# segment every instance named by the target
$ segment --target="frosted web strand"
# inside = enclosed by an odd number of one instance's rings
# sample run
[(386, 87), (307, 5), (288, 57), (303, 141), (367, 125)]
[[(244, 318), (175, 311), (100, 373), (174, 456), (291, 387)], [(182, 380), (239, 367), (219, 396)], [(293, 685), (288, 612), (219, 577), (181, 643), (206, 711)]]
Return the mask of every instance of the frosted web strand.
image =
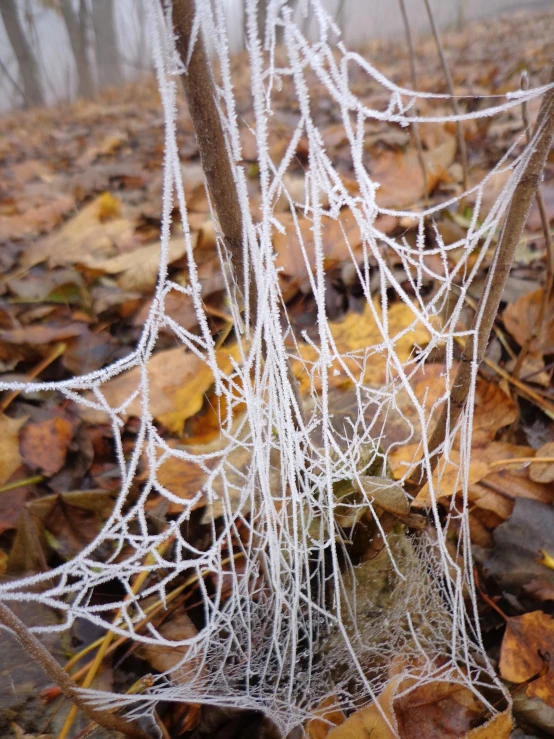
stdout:
[[(485, 682), (497, 684), (480, 636), (471, 563), (467, 493), (477, 366), (465, 411), (442, 445), (439, 472), (431, 476), (429, 437), (454, 373), (454, 343), (472, 332), (457, 325), (469, 290), (497, 234), (532, 147), (517, 156), (519, 139), (483, 181), (465, 193), (419, 211), (378, 206), (378, 187), (364, 164), (364, 138), (368, 122), (440, 124), (497, 115), (543, 94), (549, 86), (491, 98), (489, 108), (460, 115), (412, 115), (416, 101), (439, 107), (449, 96), (417, 92), (396, 85), (359, 54), (347, 50), (321, 0), (307, 0), (295, 10), (280, 0), (269, 0), (264, 37), (259, 36), (256, 0), (245, 0), (251, 101), (259, 170), (259, 202), (252, 217), (247, 174), (241, 160), (241, 127), (226, 29), (224, 0), (200, 0), (193, 33), (209, 37), (219, 75), (219, 103), (243, 216), (245, 257), (259, 286), (256, 327), (245, 327), (223, 240), (218, 245), (238, 347), (228, 373), (220, 368), (205, 309), (189, 224), (175, 125), (178, 75), (185, 70), (163, 15), (156, 2), (148, 5), (150, 33), (165, 125), (165, 149), (159, 279), (151, 309), (135, 352), (100, 371), (54, 383), (0, 383), (0, 390), (51, 391), (109, 417), (121, 476), (121, 491), (101, 534), (72, 560), (51, 570), (0, 585), (1, 600), (48, 604), (62, 615), (60, 625), (33, 628), (38, 632), (65, 630), (79, 617), (141, 643), (185, 648), (181, 667), (161, 676), (142, 695), (120, 696), (89, 690), (92, 703), (123, 706), (134, 716), (151, 710), (159, 699), (264, 710), (285, 733), (310, 716), (323, 698), (335, 696), (346, 711), (374, 700), (388, 680), (387, 665), (402, 657), (404, 675), (419, 685), (439, 679), (462, 683), (479, 694)], [(200, 448), (175, 448), (160, 432), (152, 418), (148, 368), (162, 326), (171, 328), (183, 348), (212, 371), (216, 393), (226, 405), (219, 443)], [(387, 456), (414, 439), (419, 446), (412, 462), (406, 462), (401, 482), (423, 469), (428, 476), (435, 538), (389, 537), (380, 523), (372, 496), (364, 490), (364, 467), (376, 461), (385, 474)], [(344, 348), (329, 318), (324, 222), (338, 220), (368, 315), (380, 338), (361, 348)], [(398, 596), (385, 607), (370, 601), (357, 579), (361, 569), (350, 561), (335, 490), (340, 481), (357, 480), (361, 498), (350, 503), (350, 514), (372, 511)], [(274, 252), (273, 238), (283, 228), (275, 203), (286, 200), (317, 314), (316, 327), (303, 333), (294, 330)], [(153, 597), (166, 603), (174, 589), (191, 580), (202, 604), (203, 626), (194, 636), (170, 640), (152, 625), (139, 629)], [(356, 187), (349, 187), (325, 145), (315, 105), (325, 95), (344, 129)], [(425, 227), (435, 215), (473, 193), (476, 201), (466, 237), (446, 246), (437, 230), (430, 244)], [(161, 465), (170, 458), (197, 465), (206, 478), (186, 501), (157, 478)], [(437, 502), (449, 464), (456, 466), (463, 509), (449, 511), (447, 521), (459, 523), (458, 557), (447, 548), (448, 525), (442, 523)], [(186, 287), (169, 281), (167, 269), (174, 197), (181, 212), (189, 278)], [(272, 160), (270, 138), (282, 88), (289, 90), (299, 110), (280, 161)], [(437, 348), (445, 350), (445, 392), (430, 405), (415, 393), (412, 381), (429, 366)], [(166, 314), (165, 300), (172, 289), (191, 296), (200, 329), (196, 336)], [(119, 408), (110, 407), (102, 387), (135, 367), (140, 369), (140, 384)], [(376, 110), (352, 91), (353, 67), (388, 95), (388, 109)], [(159, 532), (151, 531), (146, 507), (154, 495), (183, 509)], [(305, 136), (309, 160), (304, 172), (304, 203), (288, 190), (287, 175), (296, 166), (296, 147)], [(125, 460), (122, 438), (127, 408), (140, 397), (142, 418), (132, 455)], [(379, 216), (411, 217), (417, 233), (415, 244), (379, 230)], [(205, 550), (185, 535), (192, 511), (202, 502), (211, 539)], [(487, 215), (481, 219), (483, 189), (494, 174), (507, 170), (513, 174)], [(119, 584), (124, 597), (107, 605), (90, 602), (93, 589), (108, 583)], [(336, 407), (335, 372), (350, 384), (348, 413)], [(302, 415), (288, 372), (290, 361), (304, 380)], [(347, 212), (361, 233), (361, 247), (356, 252), (342, 221)], [(395, 304), (408, 309), (411, 322), (398, 331), (390, 316)], [(402, 342), (418, 330), (425, 330), (428, 340), (402, 355)], [(130, 494), (141, 460), (147, 460), (149, 472), (134, 500)], [(374, 363), (382, 363), (385, 381), (376, 386), (364, 379)], [(134, 579), (147, 568), (154, 575), (137, 595), (133, 592)], [(387, 439), (390, 420), (403, 424), (402, 441)], [(404, 266), (410, 290), (390, 266), (393, 259)], [(310, 39), (301, 31), (308, 8), (313, 18)], [(421, 293), (427, 278), (437, 283), (431, 296)], [(429, 254), (441, 260), (442, 272), (426, 263)], [(310, 244), (301, 226), (305, 219), (311, 221)], [(282, 34), (286, 52), (277, 48), (276, 39)], [(450, 318), (443, 319), (445, 303), (450, 300)], [(470, 611), (463, 600), (466, 589), (470, 595)], [(453, 265), (448, 257), (464, 248)], [(318, 83), (316, 102), (309, 86)], [(111, 553), (102, 559), (102, 544)]]

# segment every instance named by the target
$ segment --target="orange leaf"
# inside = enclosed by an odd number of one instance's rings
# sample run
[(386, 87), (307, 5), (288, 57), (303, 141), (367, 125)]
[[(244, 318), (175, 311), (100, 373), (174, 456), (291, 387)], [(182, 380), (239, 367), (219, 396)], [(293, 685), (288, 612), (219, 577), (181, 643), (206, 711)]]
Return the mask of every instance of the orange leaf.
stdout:
[(68, 419), (55, 417), (41, 422), (26, 424), (21, 433), (21, 449), (25, 462), (30, 468), (41, 471), (45, 476), (50, 477), (57, 473), (64, 465), (69, 445), (73, 435), (73, 427)]
[(550, 706), (554, 708), (554, 676), (551, 669), (547, 670), (545, 674), (535, 679), (541, 672), (545, 666), (545, 662), (540, 655), (554, 654), (554, 619), (542, 611), (535, 611), (508, 620), (501, 648), (500, 665), (500, 673), (503, 679), (516, 683), (532, 680), (525, 691), (529, 697), (538, 697)]

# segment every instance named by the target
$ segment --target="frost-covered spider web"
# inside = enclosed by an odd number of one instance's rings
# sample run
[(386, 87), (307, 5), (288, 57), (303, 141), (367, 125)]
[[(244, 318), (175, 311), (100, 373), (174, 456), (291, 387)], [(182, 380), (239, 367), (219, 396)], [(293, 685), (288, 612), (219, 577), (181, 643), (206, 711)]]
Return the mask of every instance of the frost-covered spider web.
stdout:
[[(219, 70), (219, 100), (243, 215), (245, 261), (254, 272), (258, 295), (249, 295), (248, 284), (235, 286), (226, 247), (218, 245), (235, 337), (220, 348), (208, 325), (189, 227), (175, 128), (176, 92), (183, 66), (157, 2), (149, 5), (149, 21), (166, 131), (160, 272), (155, 298), (138, 346), (132, 354), (102, 370), (58, 383), (0, 384), (1, 389), (54, 391), (111, 419), (121, 475), (121, 490), (111, 515), (97, 539), (71, 561), (51, 571), (0, 585), (1, 600), (44, 603), (61, 614), (60, 631), (80, 617), (138, 642), (186, 648), (181, 667), (159, 677), (144, 694), (120, 696), (91, 692), (91, 699), (122, 706), (139, 716), (161, 699), (263, 709), (285, 733), (311, 715), (324, 698), (332, 697), (347, 711), (373, 701), (393, 673), (413, 678), (410, 687), (437, 679), (463, 683), (476, 692), (496, 681), (481, 644), (472, 576), (467, 505), (474, 393), (441, 449), (441, 462), (432, 476), (428, 440), (455, 373), (454, 347), (470, 330), (459, 321), (472, 280), (482, 270), (531, 149), (514, 146), (472, 193), (474, 205), (465, 238), (445, 246), (433, 222), (434, 213), (456, 208), (463, 195), (417, 210), (399, 211), (377, 205), (378, 188), (365, 167), (364, 136), (371, 122), (442, 124), (457, 118), (443, 113), (446, 96), (418, 93), (396, 86), (360, 55), (347, 50), (320, 0), (306, 0), (293, 10), (280, 0), (268, 2), (265, 37), (259, 39), (256, 0), (246, 0), (247, 42), (259, 172), (259, 201), (252, 207), (242, 154), (225, 19), (225, 0), (199, 0), (193, 33), (209, 38)], [(148, 367), (162, 327), (170, 328), (196, 365), (209, 367), (222, 408), (220, 441), (202, 448), (172, 444), (155, 423), (151, 411)], [(368, 330), (357, 344), (346, 345), (327, 311), (324, 227), (335, 221), (366, 306), (356, 320)], [(274, 207), (285, 199), (291, 215), (286, 229), (297, 241), (318, 317), (313, 328), (303, 333), (292, 328), (273, 245), (275, 234), (284, 231)], [(428, 475), (429, 523), (425, 532), (407, 534), (402, 519), (388, 519), (371, 479), (391, 477), (390, 462), (410, 443), (415, 451), (393, 468), (400, 484)], [(188, 584), (196, 589), (202, 615), (195, 634), (170, 640), (145, 619), (155, 602), (172, 603), (172, 593)], [(315, 115), (322, 89), (348, 142), (350, 175), (346, 178), (328, 152)], [(272, 159), (268, 141), (275, 94), (290, 93), (296, 122), (279, 162)], [(195, 464), (204, 478), (188, 501), (161, 484), (156, 473), (172, 457)], [(168, 254), (174, 198), (181, 212), (190, 279), (185, 288), (168, 280)], [(172, 289), (187, 294), (194, 303), (200, 330), (194, 335), (165, 313), (164, 300)], [(112, 408), (102, 392), (108, 381), (138, 368), (141, 380), (122, 406)], [(545, 93), (545, 87), (490, 100), (490, 107), (458, 117), (465, 120), (499, 113)], [(352, 75), (375, 82), (390, 101), (386, 109), (373, 109), (355, 93)], [(122, 438), (127, 408), (139, 399), (143, 412), (132, 455), (125, 457)], [(308, 142), (301, 201), (286, 185), (301, 138)], [(482, 194), (492, 175), (505, 169), (513, 174), (488, 214), (481, 213)], [(159, 499), (181, 508), (161, 530), (153, 528), (146, 512), (151, 501)], [(191, 513), (202, 502), (211, 535), (202, 545), (187, 535)], [(380, 226), (386, 216), (409, 219), (416, 240), (388, 235)], [(123, 595), (118, 602), (97, 603), (92, 591), (115, 581)], [(455, 502), (441, 519), (436, 499), (450, 495), (452, 485), (463, 492), (463, 509)], [(361, 532), (382, 545), (366, 560), (356, 541)], [(243, 306), (256, 297), (256, 325), (245, 326)], [(361, 245), (352, 246), (346, 215), (359, 231)], [(140, 465), (149, 470), (137, 496), (133, 491)], [(152, 573), (141, 591), (132, 589), (137, 576), (146, 570)], [(398, 305), (412, 314), (400, 328), (394, 317)], [(313, 18), (309, 40), (302, 31), (308, 10)], [(441, 375), (431, 371), (437, 353), (443, 357)], [(276, 33), (282, 34), (285, 52), (276, 52)], [(414, 379), (428, 385), (428, 392), (416, 393)], [(455, 546), (447, 543), (452, 525), (458, 533)], [(311, 98), (312, 80), (317, 81), (318, 99)], [(403, 283), (391, 263), (403, 265)], [(300, 384), (300, 402), (288, 365)], [(311, 221), (309, 237), (301, 219)], [(435, 290), (422, 289), (432, 279)]]

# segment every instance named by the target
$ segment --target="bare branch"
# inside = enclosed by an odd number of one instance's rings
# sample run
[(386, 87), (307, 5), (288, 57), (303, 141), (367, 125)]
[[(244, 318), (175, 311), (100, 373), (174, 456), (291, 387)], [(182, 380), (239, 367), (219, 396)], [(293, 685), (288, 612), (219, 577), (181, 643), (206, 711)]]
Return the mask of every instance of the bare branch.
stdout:
[[(549, 218), (542, 193), (539, 186), (536, 195), (536, 200), (540, 215), (545, 240), (546, 256), (546, 273), (541, 302), (537, 319), (533, 326), (531, 333), (522, 347), (513, 369), (512, 374), (514, 378), (518, 379), (524, 362), (533, 343), (540, 334), (545, 318), (546, 312), (554, 283), (554, 248), (550, 228)], [(531, 140), (531, 131), (527, 105), (525, 101), (522, 105), (522, 117), (526, 129), (528, 144)], [(523, 90), (528, 88), (528, 79), (527, 74), (522, 81)]]
[[(489, 273), (486, 286), (477, 307), (472, 333), (469, 335), (462, 353), (460, 365), (448, 401), (444, 406), (440, 417), (429, 441), (430, 462), (431, 470), (435, 468), (438, 461), (440, 449), (444, 442), (449, 429), (454, 429), (467, 401), (474, 367), (478, 367), (483, 359), (494, 321), (497, 315), (503, 290), (510, 271), (516, 246), (520, 240), (533, 200), (536, 196), (546, 161), (554, 136), (554, 88), (546, 93), (542, 103), (533, 137), (535, 144), (524, 170), (514, 191), (498, 244), (494, 264)], [(554, 71), (550, 80), (554, 80)]]

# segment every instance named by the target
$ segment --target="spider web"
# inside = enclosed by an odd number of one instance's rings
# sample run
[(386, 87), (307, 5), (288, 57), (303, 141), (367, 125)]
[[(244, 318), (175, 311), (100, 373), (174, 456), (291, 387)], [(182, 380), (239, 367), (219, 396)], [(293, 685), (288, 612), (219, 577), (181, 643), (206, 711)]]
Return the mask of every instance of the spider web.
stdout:
[[(91, 701), (125, 707), (133, 716), (149, 712), (159, 699), (261, 709), (286, 733), (311, 715), (322, 700), (332, 695), (346, 711), (372, 701), (387, 683), (392, 665), (415, 686), (437, 679), (462, 683), (478, 694), (483, 685), (497, 684), (480, 639), (471, 564), (467, 496), (476, 372), (467, 405), (456, 428), (449, 428), (437, 474), (432, 475), (427, 441), (455, 373), (454, 346), (471, 333), (458, 322), (472, 281), (482, 268), (533, 145), (514, 156), (519, 139), (487, 177), (472, 190), (476, 205), (464, 239), (445, 246), (438, 231), (428, 234), (435, 213), (456, 206), (467, 193), (419, 210), (398, 211), (377, 206), (378, 187), (364, 166), (364, 136), (368, 122), (436, 124), (492, 116), (544, 93), (544, 87), (489, 100), (489, 107), (464, 115), (417, 114), (419, 104), (429, 110), (449, 97), (399, 88), (359, 54), (348, 50), (320, 0), (306, 0), (294, 10), (281, 0), (268, 2), (265, 38), (259, 38), (256, 0), (245, 0), (247, 39), (260, 183), (260, 201), (256, 221), (252, 220), (226, 30), (225, 0), (198, 0), (194, 31), (210, 39), (220, 71), (219, 101), (243, 214), (245, 262), (251, 265), (258, 288), (255, 327), (244, 324), (226, 249), (218, 244), (237, 344), (224, 370), (208, 325), (189, 226), (175, 129), (177, 76), (184, 71), (158, 3), (150, 3), (148, 13), (166, 132), (160, 268), (155, 298), (136, 351), (103, 370), (55, 383), (1, 383), (0, 390), (55, 391), (110, 418), (121, 475), (121, 492), (102, 533), (73, 560), (53, 570), (0, 585), (1, 600), (46, 603), (62, 616), (60, 625), (33, 629), (37, 632), (68, 629), (78, 617), (144, 644), (185, 648), (182, 663), (141, 695), (118, 695), (87, 691)], [(192, 357), (209, 367), (222, 408), (220, 441), (215, 446), (191, 449), (172, 446), (160, 433), (151, 414), (148, 365), (162, 327), (169, 327)], [(341, 231), (366, 303), (362, 319), (376, 327), (380, 339), (354, 350), (342, 347), (328, 317), (323, 220), (341, 221), (347, 211), (361, 233), (362, 249), (355, 252), (346, 230)], [(419, 441), (413, 462), (406, 464), (400, 484), (423, 468), (427, 475), (434, 534), (407, 535), (401, 526), (385, 532), (364, 475), (387, 476), (387, 461), (395, 449)], [(317, 309), (317, 325), (301, 336), (292, 329), (273, 249), (273, 235), (284, 228), (275, 215), (275, 204), (286, 198)], [(173, 590), (194, 581), (202, 604), (204, 625), (193, 637), (169, 640), (151, 624), (138, 628), (156, 599), (169, 606)], [(356, 188), (351, 188), (333, 163), (314, 116), (309, 79), (316, 79), (345, 130)], [(352, 564), (344, 509), (335, 493), (343, 481), (354, 481), (360, 495), (345, 504), (351, 521), (369, 512), (385, 545), (370, 566)], [(285, 88), (291, 91), (299, 115), (287, 147), (278, 164), (270, 157), (269, 132), (274, 96)], [(157, 472), (172, 457), (195, 463), (206, 476), (195, 497), (186, 501), (159, 482)], [(168, 254), (174, 197), (181, 211), (190, 282), (184, 287), (168, 280)], [(191, 296), (201, 330), (195, 335), (164, 313), (165, 298), (173, 289)], [(443, 390), (431, 403), (415, 394), (412, 379), (424, 375), (438, 349), (444, 354)], [(111, 407), (102, 391), (107, 381), (139, 367), (141, 383), (120, 407)], [(309, 142), (302, 203), (288, 190), (286, 178), (302, 136)], [(207, 506), (211, 542), (203, 549), (186, 537), (187, 523), (199, 500)], [(152, 530), (146, 511), (148, 501), (159, 497), (183, 509), (161, 532)], [(374, 81), (390, 100), (385, 110), (371, 108), (354, 93), (353, 73)], [(122, 439), (127, 407), (139, 398), (142, 412), (133, 453), (126, 459)], [(513, 174), (488, 214), (481, 216), (482, 193), (494, 174), (508, 168)], [(406, 217), (415, 224), (416, 244), (401, 236), (393, 238), (379, 228), (379, 216)], [(461, 511), (454, 502), (444, 522), (436, 502), (452, 483), (452, 467), (463, 498)], [(126, 595), (116, 603), (98, 604), (90, 598), (94, 589), (115, 582)], [(392, 304), (409, 308), (412, 323), (397, 331), (391, 316)], [(142, 460), (147, 460), (149, 473), (137, 496), (130, 493)], [(299, 406), (288, 368), (290, 362), (302, 383), (303, 409)], [(403, 438), (389, 439), (389, 422), (396, 417), (403, 423)], [(146, 571), (153, 574), (138, 595), (132, 588), (136, 577)], [(404, 266), (410, 290), (390, 266), (392, 256)], [(276, 34), (282, 32), (287, 61), (279, 67)], [(300, 216), (311, 220), (311, 244), (300, 226)], [(306, 13), (313, 17), (310, 39), (301, 31)], [(459, 533), (455, 550), (446, 541), (453, 524)], [(425, 298), (422, 286), (431, 278), (437, 288)], [(348, 396), (337, 391), (337, 377), (349, 384)], [(439, 258), (443, 270), (429, 266), (429, 255)], [(382, 374), (379, 384), (371, 380), (376, 365)], [(245, 303), (253, 298), (242, 284)]]

